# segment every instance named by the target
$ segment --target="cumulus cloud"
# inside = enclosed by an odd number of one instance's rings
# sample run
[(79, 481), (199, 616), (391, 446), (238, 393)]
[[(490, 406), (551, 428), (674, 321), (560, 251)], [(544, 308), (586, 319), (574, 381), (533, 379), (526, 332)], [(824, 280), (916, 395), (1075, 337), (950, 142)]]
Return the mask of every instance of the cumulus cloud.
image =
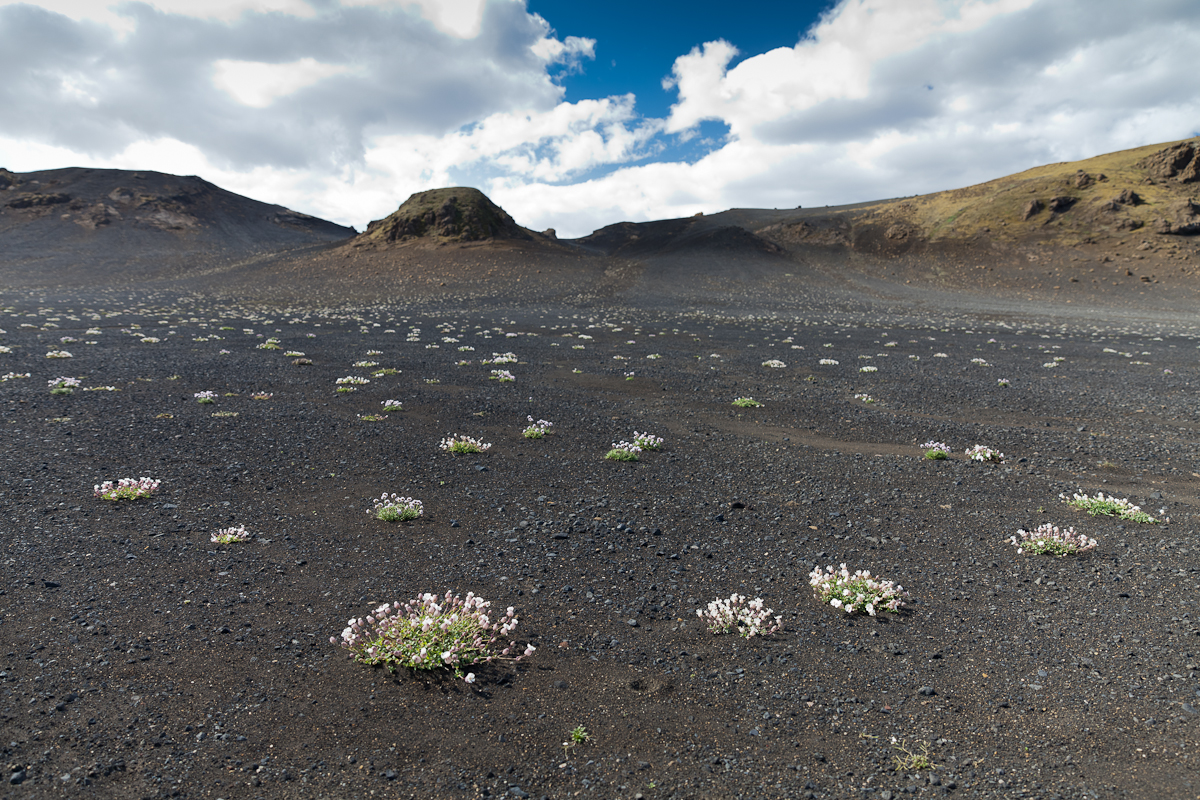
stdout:
[(730, 208), (837, 204), (959, 187), (1047, 163), (1187, 136), (1200, 131), (1200, 86), (1190, 79), (1200, 47), (1200, 5), (1181, 0), (849, 0), (836, 4), (792, 47), (742, 54), (726, 41), (701, 42), (678, 57), (662, 85), (676, 99), (665, 119), (643, 118), (632, 94), (568, 101), (555, 76), (587, 68), (597, 51), (594, 38), (556, 36), (550, 22), (528, 11), (521, 0), (169, 0), (127, 4), (77, 0), (39, 0), (36, 6), (0, 0), (1, 74), (0, 164), (21, 170), (78, 164), (199, 174), (234, 191), (359, 227), (390, 212), (411, 192), (454, 183), (480, 186), (523, 224), (573, 237), (622, 219), (645, 220)]

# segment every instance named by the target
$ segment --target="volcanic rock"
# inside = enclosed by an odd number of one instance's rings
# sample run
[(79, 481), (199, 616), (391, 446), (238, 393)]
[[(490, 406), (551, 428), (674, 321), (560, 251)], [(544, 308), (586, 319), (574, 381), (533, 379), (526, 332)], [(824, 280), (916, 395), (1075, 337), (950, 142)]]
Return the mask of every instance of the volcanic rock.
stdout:
[(472, 242), (502, 239), (529, 240), (535, 238), (532, 232), (520, 226), (503, 210), (477, 189), (465, 187), (455, 187), (432, 190), (413, 194), (394, 213), (383, 219), (371, 222), (362, 237), (363, 241), (385, 242), (390, 243), (425, 238), (446, 242)]

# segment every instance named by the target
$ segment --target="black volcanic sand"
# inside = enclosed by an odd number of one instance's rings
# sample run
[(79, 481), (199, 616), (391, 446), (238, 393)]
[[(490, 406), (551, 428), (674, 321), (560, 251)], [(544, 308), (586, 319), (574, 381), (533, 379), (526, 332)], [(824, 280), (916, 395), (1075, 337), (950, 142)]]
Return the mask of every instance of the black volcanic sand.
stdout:
[[(0, 317), (0, 373), (31, 373), (0, 384), (5, 442), (0, 493), (5, 548), (0, 587), (0, 732), (5, 797), (835, 798), (964, 797), (1195, 797), (1200, 791), (1197, 758), (1200, 642), (1197, 616), (1197, 330), (1146, 323), (1017, 319), (852, 324), (819, 315), (718, 321), (697, 315), (601, 312), (245, 311), (193, 300), (175, 305), (81, 301), (10, 305)], [(361, 666), (327, 640), (378, 603), (449, 590), (517, 608), (517, 640), (539, 648), (527, 661), (476, 668), (479, 681)], [(815, 601), (807, 582), (812, 567), (843, 563), (904, 584), (912, 600), (900, 615), (852, 617)], [(695, 610), (732, 592), (761, 597), (785, 619), (780, 635), (749, 640), (707, 633)], [(1019, 556), (1008, 537), (1046, 522), (1074, 526), (1100, 543), (1083, 557)], [(1125, 496), (1162, 520), (1149, 526), (1081, 514), (1059, 499), (1078, 490)], [(93, 483), (143, 475), (163, 481), (154, 498), (128, 504), (93, 499)], [(366, 512), (381, 491), (421, 498), (426, 514), (411, 524), (385, 524)], [(603, 460), (604, 452), (636, 430), (664, 436), (666, 446), (631, 465)], [(437, 448), (453, 432), (494, 443), (486, 455), (454, 457)], [(360, 359), (401, 370), (339, 396), (335, 379), (372, 372)], [(512, 351), (515, 383), (490, 382), (481, 358)], [(61, 375), (116, 389), (50, 396), (46, 382)], [(255, 537), (242, 545), (211, 545), (211, 531), (243, 524)], [(1005, 464), (969, 463), (962, 451), (979, 442), (1007, 453)], [(554, 422), (553, 435), (536, 442), (520, 436), (528, 415)], [(954, 448), (949, 461), (923, 461), (919, 444), (933, 437)], [(897, 766), (901, 748), (928, 753), (930, 769)], [(359, 420), (390, 398), (405, 406), (378, 423)], [(571, 750), (562, 743), (581, 724), (592, 737)], [(71, 360), (44, 358), (67, 335)], [(214, 406), (192, 400), (203, 389), (221, 394)], [(734, 408), (737, 396), (754, 396), (763, 408)], [(256, 349), (274, 335), (283, 350)]]

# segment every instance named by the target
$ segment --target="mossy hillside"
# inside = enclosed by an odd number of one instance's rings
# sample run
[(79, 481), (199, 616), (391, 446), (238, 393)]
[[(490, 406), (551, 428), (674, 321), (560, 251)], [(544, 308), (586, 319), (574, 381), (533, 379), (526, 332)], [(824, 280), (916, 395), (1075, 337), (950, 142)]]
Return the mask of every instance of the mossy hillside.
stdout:
[[(1062, 162), (1043, 166), (970, 187), (869, 206), (856, 221), (883, 224), (905, 223), (919, 230), (921, 237), (931, 241), (966, 240), (985, 234), (996, 240), (1023, 240), (1035, 238), (1069, 246), (1097, 236), (1118, 235), (1140, 229), (1153, 230), (1160, 220), (1173, 218), (1181, 206), (1200, 194), (1200, 184), (1161, 176), (1148, 161), (1166, 149), (1187, 142), (1200, 149), (1200, 138), (1171, 143), (1151, 145), (1074, 162)], [(1136, 194), (1138, 202), (1117, 202), (1127, 191)]]
[(531, 232), (521, 227), (503, 210), (478, 189), (466, 187), (453, 187), (426, 191), (413, 194), (394, 213), (383, 219), (371, 223), (361, 238), (375, 242), (398, 242), (416, 239), (429, 239), (445, 242), (466, 242), (499, 239), (532, 239)]

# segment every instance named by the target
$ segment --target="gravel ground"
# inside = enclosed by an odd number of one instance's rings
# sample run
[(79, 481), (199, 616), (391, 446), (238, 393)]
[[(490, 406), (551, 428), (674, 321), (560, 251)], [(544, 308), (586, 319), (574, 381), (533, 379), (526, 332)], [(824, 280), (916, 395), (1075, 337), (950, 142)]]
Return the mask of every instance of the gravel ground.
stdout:
[[(241, 309), (197, 299), (151, 301), (110, 297), (12, 304), (0, 315), (0, 373), (30, 374), (0, 382), (6, 442), (0, 486), (4, 555), (0, 586), (0, 731), (6, 796), (131, 798), (564, 797), (631, 798), (1200, 797), (1196, 760), (1200, 646), (1197, 612), (1197, 332), (1182, 325), (962, 315), (898, 323), (815, 314), (738, 319), (663, 312)], [(518, 642), (538, 649), (525, 661), (480, 666), (471, 685), (445, 671), (392, 673), (356, 663), (328, 638), (379, 603), (448, 590), (516, 607)], [(901, 583), (911, 596), (900, 614), (848, 615), (814, 599), (809, 571), (843, 563)], [(695, 611), (730, 592), (760, 598), (784, 620), (779, 634), (749, 639), (708, 633)], [(1045, 523), (1074, 527), (1099, 543), (1080, 557), (1019, 554), (1008, 537)], [(1127, 497), (1159, 520), (1153, 525), (1085, 515), (1059, 498), (1080, 491)], [(142, 475), (162, 480), (152, 498), (119, 504), (93, 498), (94, 483)], [(420, 498), (425, 515), (409, 523), (381, 523), (367, 513), (382, 491)], [(638, 430), (665, 437), (663, 448), (631, 464), (605, 460), (607, 450)], [(456, 432), (493, 443), (484, 455), (451, 456), (437, 444)], [(511, 351), (514, 382), (496, 383), (481, 360)], [(210, 533), (240, 524), (254, 535), (246, 544), (212, 545)], [(978, 443), (1002, 450), (1004, 463), (969, 462), (963, 451)], [(522, 438), (528, 415), (555, 423), (546, 439)], [(919, 445), (931, 438), (950, 445), (950, 459), (924, 460)], [(51, 396), (47, 382), (63, 375), (81, 380), (71, 395)], [(355, 374), (371, 381), (339, 395), (335, 380)], [(577, 725), (590, 735), (576, 747), (562, 746)], [(404, 409), (367, 422), (391, 398)], [(732, 406), (743, 395), (763, 403), (758, 409)]]

